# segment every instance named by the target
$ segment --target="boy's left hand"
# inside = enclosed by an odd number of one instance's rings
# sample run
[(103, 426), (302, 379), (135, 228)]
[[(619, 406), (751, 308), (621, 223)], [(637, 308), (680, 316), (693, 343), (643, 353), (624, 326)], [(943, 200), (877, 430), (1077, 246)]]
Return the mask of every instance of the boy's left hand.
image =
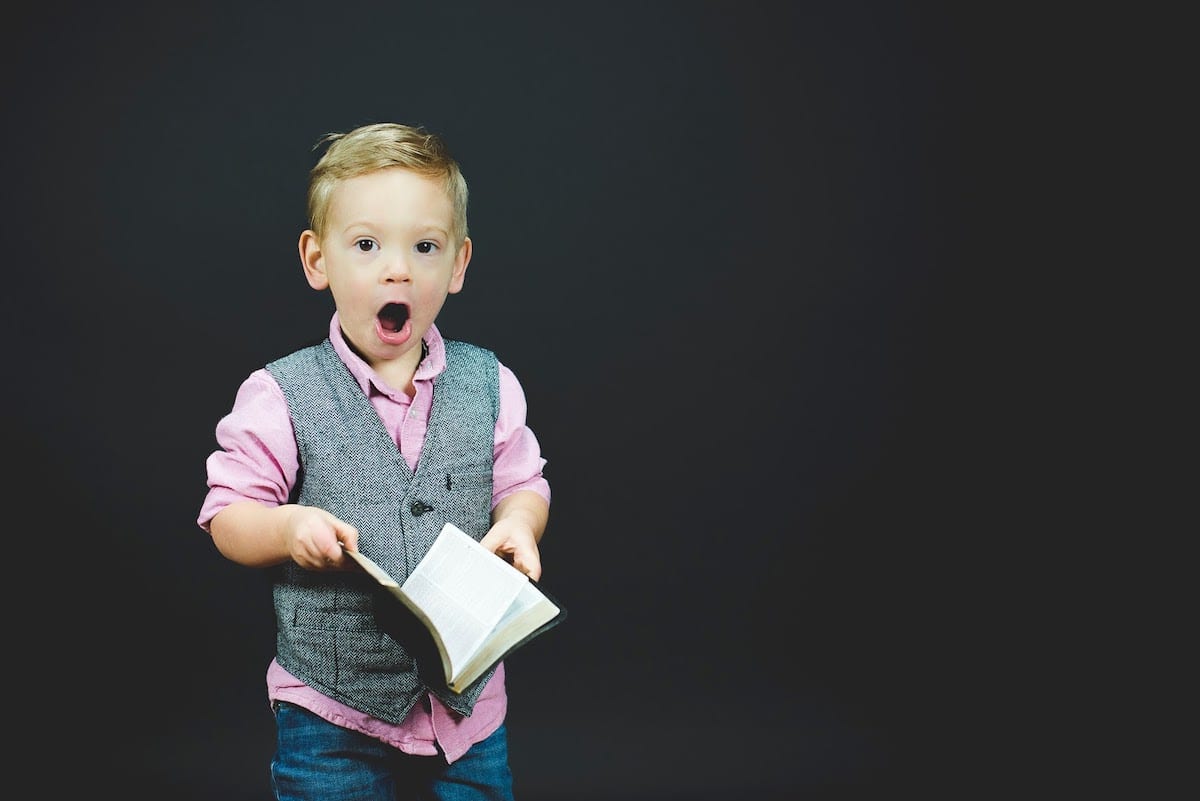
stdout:
[(536, 581), (541, 577), (540, 553), (534, 532), (527, 523), (515, 516), (497, 520), (480, 542), (485, 547), (507, 561), (530, 578)]

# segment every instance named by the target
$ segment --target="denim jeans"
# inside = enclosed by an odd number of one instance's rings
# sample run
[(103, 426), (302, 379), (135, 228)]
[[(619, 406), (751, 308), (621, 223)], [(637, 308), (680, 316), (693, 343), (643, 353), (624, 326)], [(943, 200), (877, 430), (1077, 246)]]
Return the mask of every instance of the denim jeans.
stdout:
[(277, 747), (271, 766), (271, 783), (278, 801), (482, 801), (513, 801), (512, 777), (508, 760), (507, 733), (504, 724), (451, 765), (441, 756), (412, 756), (373, 738), (332, 724), (305, 709), (283, 701), (275, 704)]

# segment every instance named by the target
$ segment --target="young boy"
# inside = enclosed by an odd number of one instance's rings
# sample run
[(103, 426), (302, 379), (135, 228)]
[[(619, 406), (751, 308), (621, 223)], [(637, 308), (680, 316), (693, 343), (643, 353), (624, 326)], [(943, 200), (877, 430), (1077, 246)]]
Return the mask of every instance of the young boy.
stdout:
[(489, 350), (443, 338), (434, 322), (448, 295), (461, 291), (472, 251), (466, 220), (467, 184), (440, 138), (420, 128), (383, 122), (323, 138), (329, 147), (311, 172), (308, 196), (309, 227), (299, 237), (299, 256), (310, 287), (331, 292), (335, 307), (326, 340), (266, 364), (243, 381), (231, 410), (216, 426), (217, 449), (207, 460), (209, 490), (197, 521), (225, 557), (242, 565), (271, 568), (278, 650), (267, 671), (268, 697), (276, 719), (277, 745), (270, 771), (277, 799), (511, 799), (503, 662), (461, 694), (423, 680), (411, 652), (380, 630), (369, 582), (342, 551), (360, 549), (402, 582), (446, 522), (452, 522), (534, 579), (542, 575), (538, 544), (547, 523), (550, 494), (538, 441), (526, 424), (526, 401), (518, 380)]

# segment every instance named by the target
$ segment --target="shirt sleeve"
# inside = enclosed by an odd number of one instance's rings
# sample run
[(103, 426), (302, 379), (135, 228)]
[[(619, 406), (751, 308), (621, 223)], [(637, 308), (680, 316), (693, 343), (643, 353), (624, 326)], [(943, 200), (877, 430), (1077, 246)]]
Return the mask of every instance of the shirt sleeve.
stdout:
[(287, 503), (298, 472), (298, 451), (286, 401), (276, 381), (265, 369), (259, 369), (249, 375), (239, 388), (231, 411), (217, 423), (216, 432), (218, 448), (206, 460), (208, 491), (197, 520), (198, 526), (211, 533), (211, 519), (228, 505), (241, 500), (253, 500), (265, 505), (276, 506)]
[(499, 370), (500, 402), (495, 434), (493, 473), (493, 507), (506, 497), (521, 490), (530, 490), (540, 494), (549, 504), (551, 496), (549, 484), (542, 473), (547, 461), (542, 457), (540, 445), (534, 433), (527, 425), (527, 403), (524, 391), (514, 373), (501, 363)]

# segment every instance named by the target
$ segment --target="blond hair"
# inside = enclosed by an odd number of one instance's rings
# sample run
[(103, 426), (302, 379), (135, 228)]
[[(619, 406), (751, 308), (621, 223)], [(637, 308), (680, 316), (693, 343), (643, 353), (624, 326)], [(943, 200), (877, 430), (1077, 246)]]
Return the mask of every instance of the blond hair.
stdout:
[(468, 233), (466, 213), (468, 196), (467, 184), (456, 161), (452, 158), (442, 139), (421, 127), (392, 123), (377, 123), (362, 126), (346, 133), (330, 133), (322, 136), (314, 149), (328, 143), (328, 148), (310, 172), (307, 205), (310, 228), (321, 238), (324, 234), (332, 193), (339, 182), (383, 169), (396, 167), (403, 168), (430, 179), (441, 180), (453, 206), (452, 235), (460, 246)]

